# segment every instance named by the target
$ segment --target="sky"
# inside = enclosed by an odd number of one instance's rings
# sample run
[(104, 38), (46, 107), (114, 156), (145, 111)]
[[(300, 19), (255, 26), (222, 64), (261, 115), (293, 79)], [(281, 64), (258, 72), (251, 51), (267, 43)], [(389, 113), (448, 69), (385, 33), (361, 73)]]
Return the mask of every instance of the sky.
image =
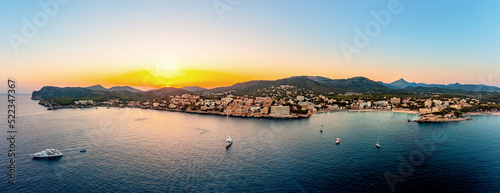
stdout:
[[(19, 92), (29, 93), (46, 85), (57, 86), (90, 86), (98, 84), (108, 87), (122, 85), (128, 85), (142, 89), (168, 87), (200, 86), (209, 88), (228, 85), (251, 80), (272, 80), (301, 75), (322, 76), (334, 79), (363, 76), (376, 81), (391, 82), (401, 78), (411, 82), (446, 84), (450, 83), (500, 85), (500, 11), (500, 1), (490, 0), (478, 1), (424, 0), (420, 1), (404, 0), (184, 0), (147, 0), (143, 1), (111, 0), (41, 0), (37, 1), (0, 1), (0, 78), (5, 81), (9, 78), (16, 80)], [(0, 93), (6, 93), (7, 84), (1, 84)]]

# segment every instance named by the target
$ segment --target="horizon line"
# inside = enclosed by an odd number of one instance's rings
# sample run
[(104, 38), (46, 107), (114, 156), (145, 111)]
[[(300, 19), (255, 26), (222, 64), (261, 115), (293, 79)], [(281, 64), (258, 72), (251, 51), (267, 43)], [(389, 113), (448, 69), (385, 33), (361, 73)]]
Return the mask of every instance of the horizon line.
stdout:
[[(87, 86), (66, 86), (62, 87), (58, 86), (53, 86), (54, 87), (67, 88), (65, 87), (86, 88), (96, 86), (100, 86), (106, 89), (110, 89), (116, 87), (130, 87), (142, 91), (146, 91), (159, 89), (166, 88), (173, 88), (180, 89), (188, 87), (197, 87), (205, 89), (209, 89), (232, 86), (236, 84), (254, 81), (273, 81), (291, 78), (296, 77), (318, 77), (327, 78), (331, 80), (346, 80), (356, 78), (365, 78), (375, 82), (380, 83), (388, 84), (396, 82), (400, 80), (403, 80), (408, 83), (434, 85), (452, 85), (456, 84), (465, 85), (471, 85), (490, 86), (500, 88), (500, 87), (492, 85), (481, 84), (465, 83), (461, 83), (459, 82), (442, 84), (436, 83), (413, 82), (410, 82), (403, 78), (400, 78), (394, 81), (390, 82), (377, 81), (364, 76), (355, 76), (348, 78), (338, 78), (336, 79), (323, 76), (312, 75), (299, 75), (295, 76), (291, 76), (283, 78), (273, 79), (258, 79), (239, 82), (229, 85), (222, 85), (211, 87), (205, 87), (193, 85), (189, 86), (178, 87), (172, 86), (166, 86), (158, 88), (151, 87), (151, 88), (146, 90), (137, 88), (138, 87), (149, 87), (151, 86), (142, 86), (120, 85), (116, 85), (110, 86), (110, 84), (98, 84)], [(51, 86), (52, 85), (46, 85), (41, 88), (47, 86)], [(30, 94), (29, 92), (24, 94)]]

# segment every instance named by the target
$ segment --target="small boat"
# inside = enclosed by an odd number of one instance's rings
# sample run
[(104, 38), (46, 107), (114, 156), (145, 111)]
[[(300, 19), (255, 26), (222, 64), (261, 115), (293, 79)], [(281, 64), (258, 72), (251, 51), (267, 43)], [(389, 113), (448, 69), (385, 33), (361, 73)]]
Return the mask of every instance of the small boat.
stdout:
[(321, 128), (320, 130), (321, 134), (323, 131)]
[(229, 136), (226, 140), (226, 148), (230, 148), (228, 147), (232, 145), (232, 138), (230, 137)]
[(82, 149), (82, 150), (79, 151), (81, 152), (86, 152), (86, 149)]
[(338, 138), (337, 137), (335, 141), (337, 145), (338, 144), (340, 143), (340, 139)]
[(379, 139), (375, 145), (377, 148), (380, 148)]
[(58, 150), (54, 149), (46, 149), (42, 151), (32, 154), (29, 155), (34, 157), (32, 158), (45, 158), (60, 157), (64, 155)]
[(226, 123), (227, 122), (226, 133), (227, 139), (226, 137), (226, 142), (225, 144), (227, 150), (230, 146), (231, 146), (233, 142), (231, 137), (229, 133), (229, 121), (228, 117), (229, 111), (227, 113)]

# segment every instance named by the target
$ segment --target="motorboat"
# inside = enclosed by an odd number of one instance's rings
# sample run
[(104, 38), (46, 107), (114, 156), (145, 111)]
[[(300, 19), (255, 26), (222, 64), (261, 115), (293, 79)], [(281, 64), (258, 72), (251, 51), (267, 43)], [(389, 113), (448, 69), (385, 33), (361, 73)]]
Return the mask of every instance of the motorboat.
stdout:
[(335, 141), (337, 145), (338, 144), (340, 143), (340, 139), (338, 138), (337, 137)]

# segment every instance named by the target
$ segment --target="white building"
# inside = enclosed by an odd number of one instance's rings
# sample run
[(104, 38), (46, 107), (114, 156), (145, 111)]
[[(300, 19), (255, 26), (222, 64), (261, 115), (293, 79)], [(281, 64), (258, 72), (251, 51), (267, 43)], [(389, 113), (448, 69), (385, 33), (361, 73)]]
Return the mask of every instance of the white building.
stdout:
[(250, 109), (251, 112), (255, 112), (260, 111), (258, 110), (262, 107), (255, 106), (251, 106)]
[(374, 105), (381, 106), (387, 106), (388, 104), (388, 102), (386, 101), (377, 101), (373, 103)]
[(273, 116), (286, 116), (290, 115), (290, 106), (271, 106), (271, 110), (270, 115)]
[(394, 97), (390, 99), (392, 105), (393, 104), (397, 104), (401, 103), (401, 98), (398, 98)]
[(433, 104), (431, 100), (429, 100), (429, 99), (425, 101), (424, 106), (428, 108), (432, 108), (432, 104)]
[(371, 106), (371, 102), (370, 104), (368, 103), (362, 102), (364, 103), (359, 103), (359, 109), (362, 110), (366, 108), (370, 108)]
[(461, 109), (462, 106), (458, 104), (459, 105), (452, 105), (449, 107), (454, 108), (458, 110), (462, 110)]
[(439, 106), (436, 106), (432, 108), (432, 112), (439, 112), (443, 109), (445, 108), (441, 105), (437, 105)]
[(94, 104), (93, 100), (77, 100), (79, 101), (74, 101), (74, 102), (77, 106), (78, 104), (83, 105), (90, 105)]
[(304, 99), (304, 96), (297, 96), (297, 99), (299, 102), (304, 101), (305, 97)]

